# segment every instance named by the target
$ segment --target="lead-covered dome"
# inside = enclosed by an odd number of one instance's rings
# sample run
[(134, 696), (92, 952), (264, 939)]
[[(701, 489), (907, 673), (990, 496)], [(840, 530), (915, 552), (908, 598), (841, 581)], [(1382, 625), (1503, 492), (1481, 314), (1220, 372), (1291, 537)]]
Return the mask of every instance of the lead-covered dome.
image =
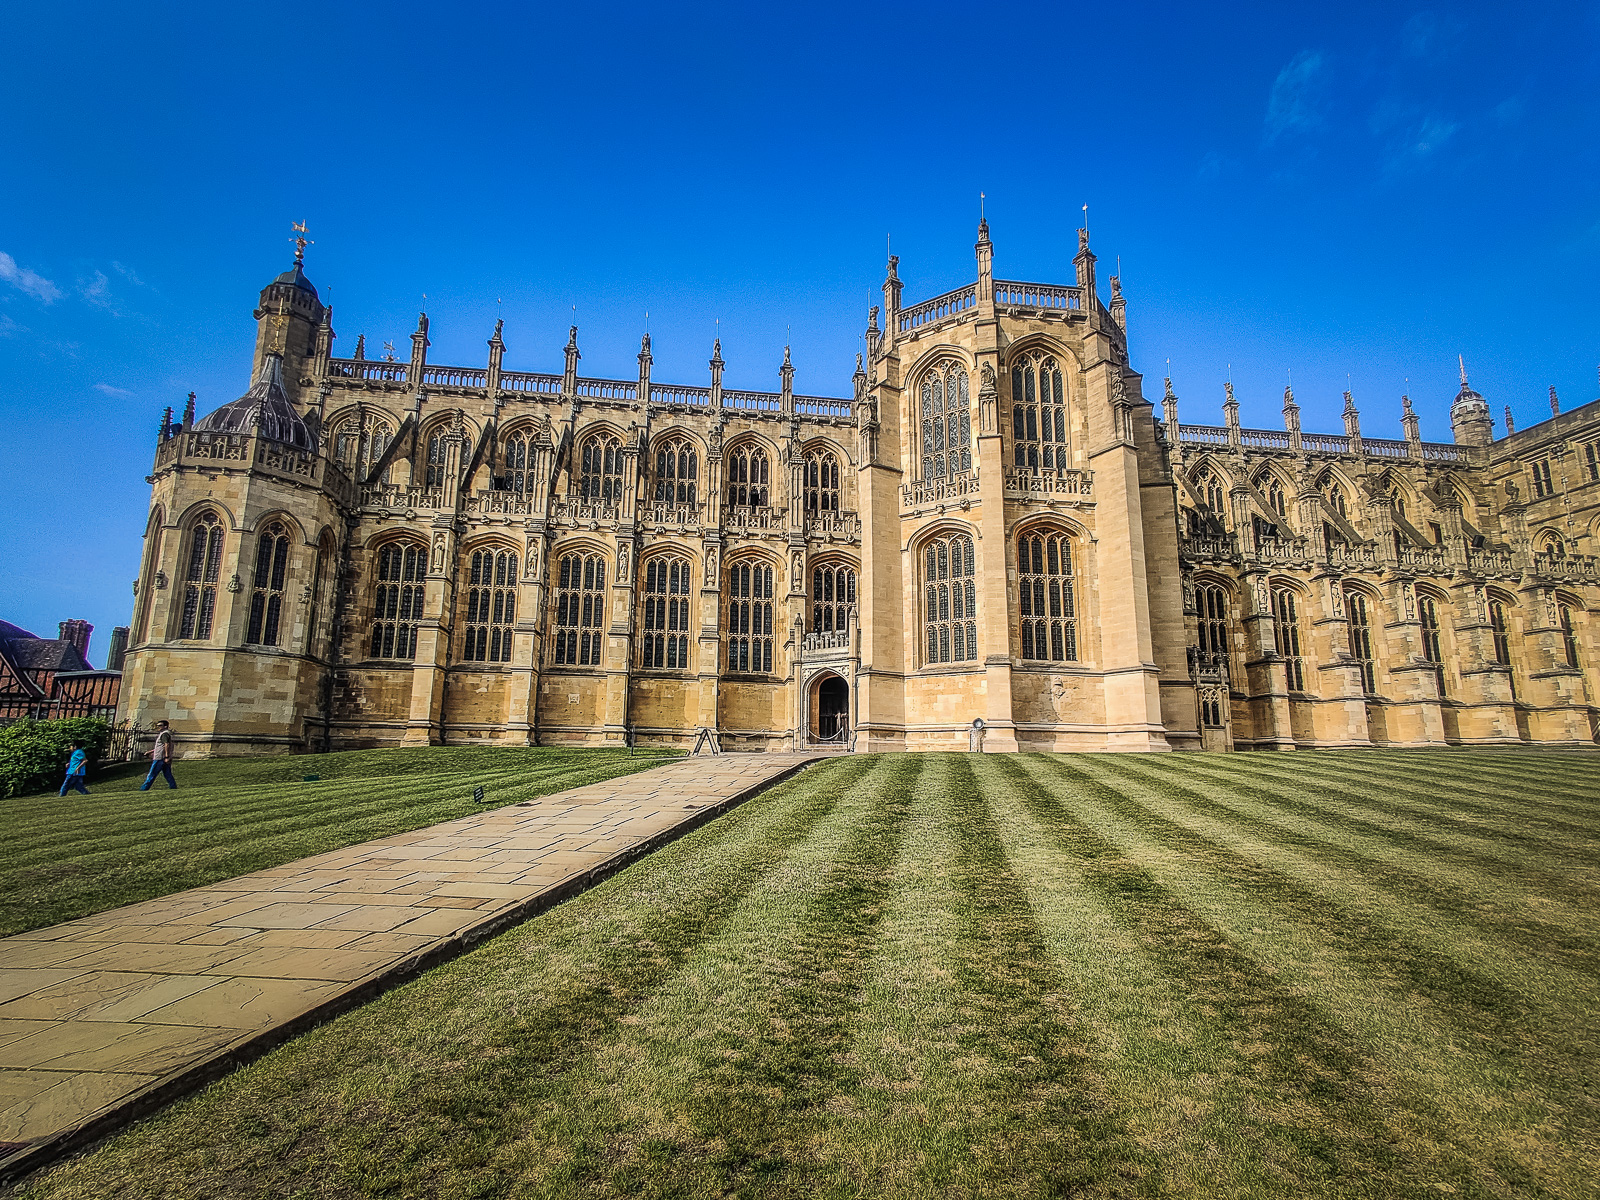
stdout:
[(259, 429), (259, 435), (312, 453), (317, 451), (317, 438), (289, 401), (282, 381), (282, 358), (273, 352), (267, 356), (256, 380), (244, 395), (210, 413), (195, 425), (195, 433), (250, 434)]

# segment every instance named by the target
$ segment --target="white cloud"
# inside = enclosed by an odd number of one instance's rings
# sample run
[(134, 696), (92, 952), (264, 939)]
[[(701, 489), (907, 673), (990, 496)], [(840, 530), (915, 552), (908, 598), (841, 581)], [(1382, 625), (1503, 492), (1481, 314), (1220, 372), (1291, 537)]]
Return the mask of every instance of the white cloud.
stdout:
[(1271, 145), (1284, 135), (1307, 132), (1321, 124), (1322, 118), (1321, 73), (1323, 62), (1321, 53), (1305, 50), (1296, 55), (1279, 73), (1271, 89), (1265, 120), (1265, 144)]
[(79, 290), (83, 299), (96, 306), (113, 311), (113, 299), (109, 285), (109, 280), (105, 273), (97, 269), (92, 279), (86, 282), (80, 279)]
[(0, 337), (8, 337), (20, 332), (26, 332), (26, 329), (6, 314), (0, 312)]
[(103, 382), (93, 385), (96, 390), (112, 398), (122, 398), (131, 397), (134, 393), (129, 390), (113, 386)]
[(1197, 169), (1196, 176), (1200, 182), (1209, 183), (1218, 179), (1223, 169), (1224, 161), (1220, 153), (1214, 150), (1207, 152), (1202, 158)]
[(114, 260), (111, 265), (121, 276), (136, 286), (145, 286), (143, 281), (133, 268)]
[(19, 267), (13, 258), (5, 252), (0, 252), (0, 279), (47, 305), (62, 297), (63, 293), (54, 283), (28, 268)]

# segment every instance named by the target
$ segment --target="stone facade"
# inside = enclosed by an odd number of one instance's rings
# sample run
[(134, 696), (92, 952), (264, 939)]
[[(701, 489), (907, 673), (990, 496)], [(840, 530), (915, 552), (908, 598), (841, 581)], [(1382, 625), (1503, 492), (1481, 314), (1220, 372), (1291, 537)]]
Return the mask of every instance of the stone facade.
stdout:
[(1348, 396), (1343, 436), (1303, 434), (1290, 392), (1284, 432), (1241, 429), (1230, 386), (1222, 426), (1180, 425), (1170, 380), (1158, 415), (1129, 362), (1126, 306), (1115, 276), (1103, 303), (1085, 233), (1070, 286), (996, 281), (987, 224), (979, 226), (976, 283), (906, 309), (893, 257), (848, 399), (795, 395), (787, 350), (777, 393), (725, 389), (719, 343), (706, 387), (655, 383), (648, 335), (631, 380), (585, 378), (574, 326), (561, 375), (507, 371), (498, 323), (483, 368), (430, 365), (427, 314), (420, 316), (409, 360), (332, 357), (332, 317), (297, 263), (261, 292), (253, 384), (244, 397), (200, 420), (162, 421), (121, 711), (138, 726), (169, 719), (185, 753), (249, 753), (383, 745), (692, 743), (706, 730), (726, 749), (1152, 750), (1521, 743), (1592, 744), (1598, 734), (1593, 609), (1600, 600), (1600, 401), (1496, 442), (1486, 403), (1461, 380), (1450, 444), (1423, 443), (1408, 399), (1402, 441), (1364, 439)]

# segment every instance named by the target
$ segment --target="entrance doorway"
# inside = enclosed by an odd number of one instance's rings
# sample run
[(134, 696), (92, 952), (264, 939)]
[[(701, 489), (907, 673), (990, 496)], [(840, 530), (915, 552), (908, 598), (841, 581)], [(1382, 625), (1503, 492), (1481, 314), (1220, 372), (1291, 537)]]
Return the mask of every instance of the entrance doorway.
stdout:
[(836, 675), (830, 675), (819, 684), (817, 696), (817, 720), (814, 735), (817, 741), (843, 741), (847, 739), (849, 730), (849, 688), (845, 680)]

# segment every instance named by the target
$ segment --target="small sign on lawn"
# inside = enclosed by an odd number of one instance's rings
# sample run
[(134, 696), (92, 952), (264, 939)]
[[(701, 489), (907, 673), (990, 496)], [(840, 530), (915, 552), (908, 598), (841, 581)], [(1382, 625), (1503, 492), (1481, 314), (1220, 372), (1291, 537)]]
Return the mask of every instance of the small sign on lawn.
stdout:
[(474, 788), (473, 799), (480, 804), (485, 802), (485, 788), (481, 785)]

